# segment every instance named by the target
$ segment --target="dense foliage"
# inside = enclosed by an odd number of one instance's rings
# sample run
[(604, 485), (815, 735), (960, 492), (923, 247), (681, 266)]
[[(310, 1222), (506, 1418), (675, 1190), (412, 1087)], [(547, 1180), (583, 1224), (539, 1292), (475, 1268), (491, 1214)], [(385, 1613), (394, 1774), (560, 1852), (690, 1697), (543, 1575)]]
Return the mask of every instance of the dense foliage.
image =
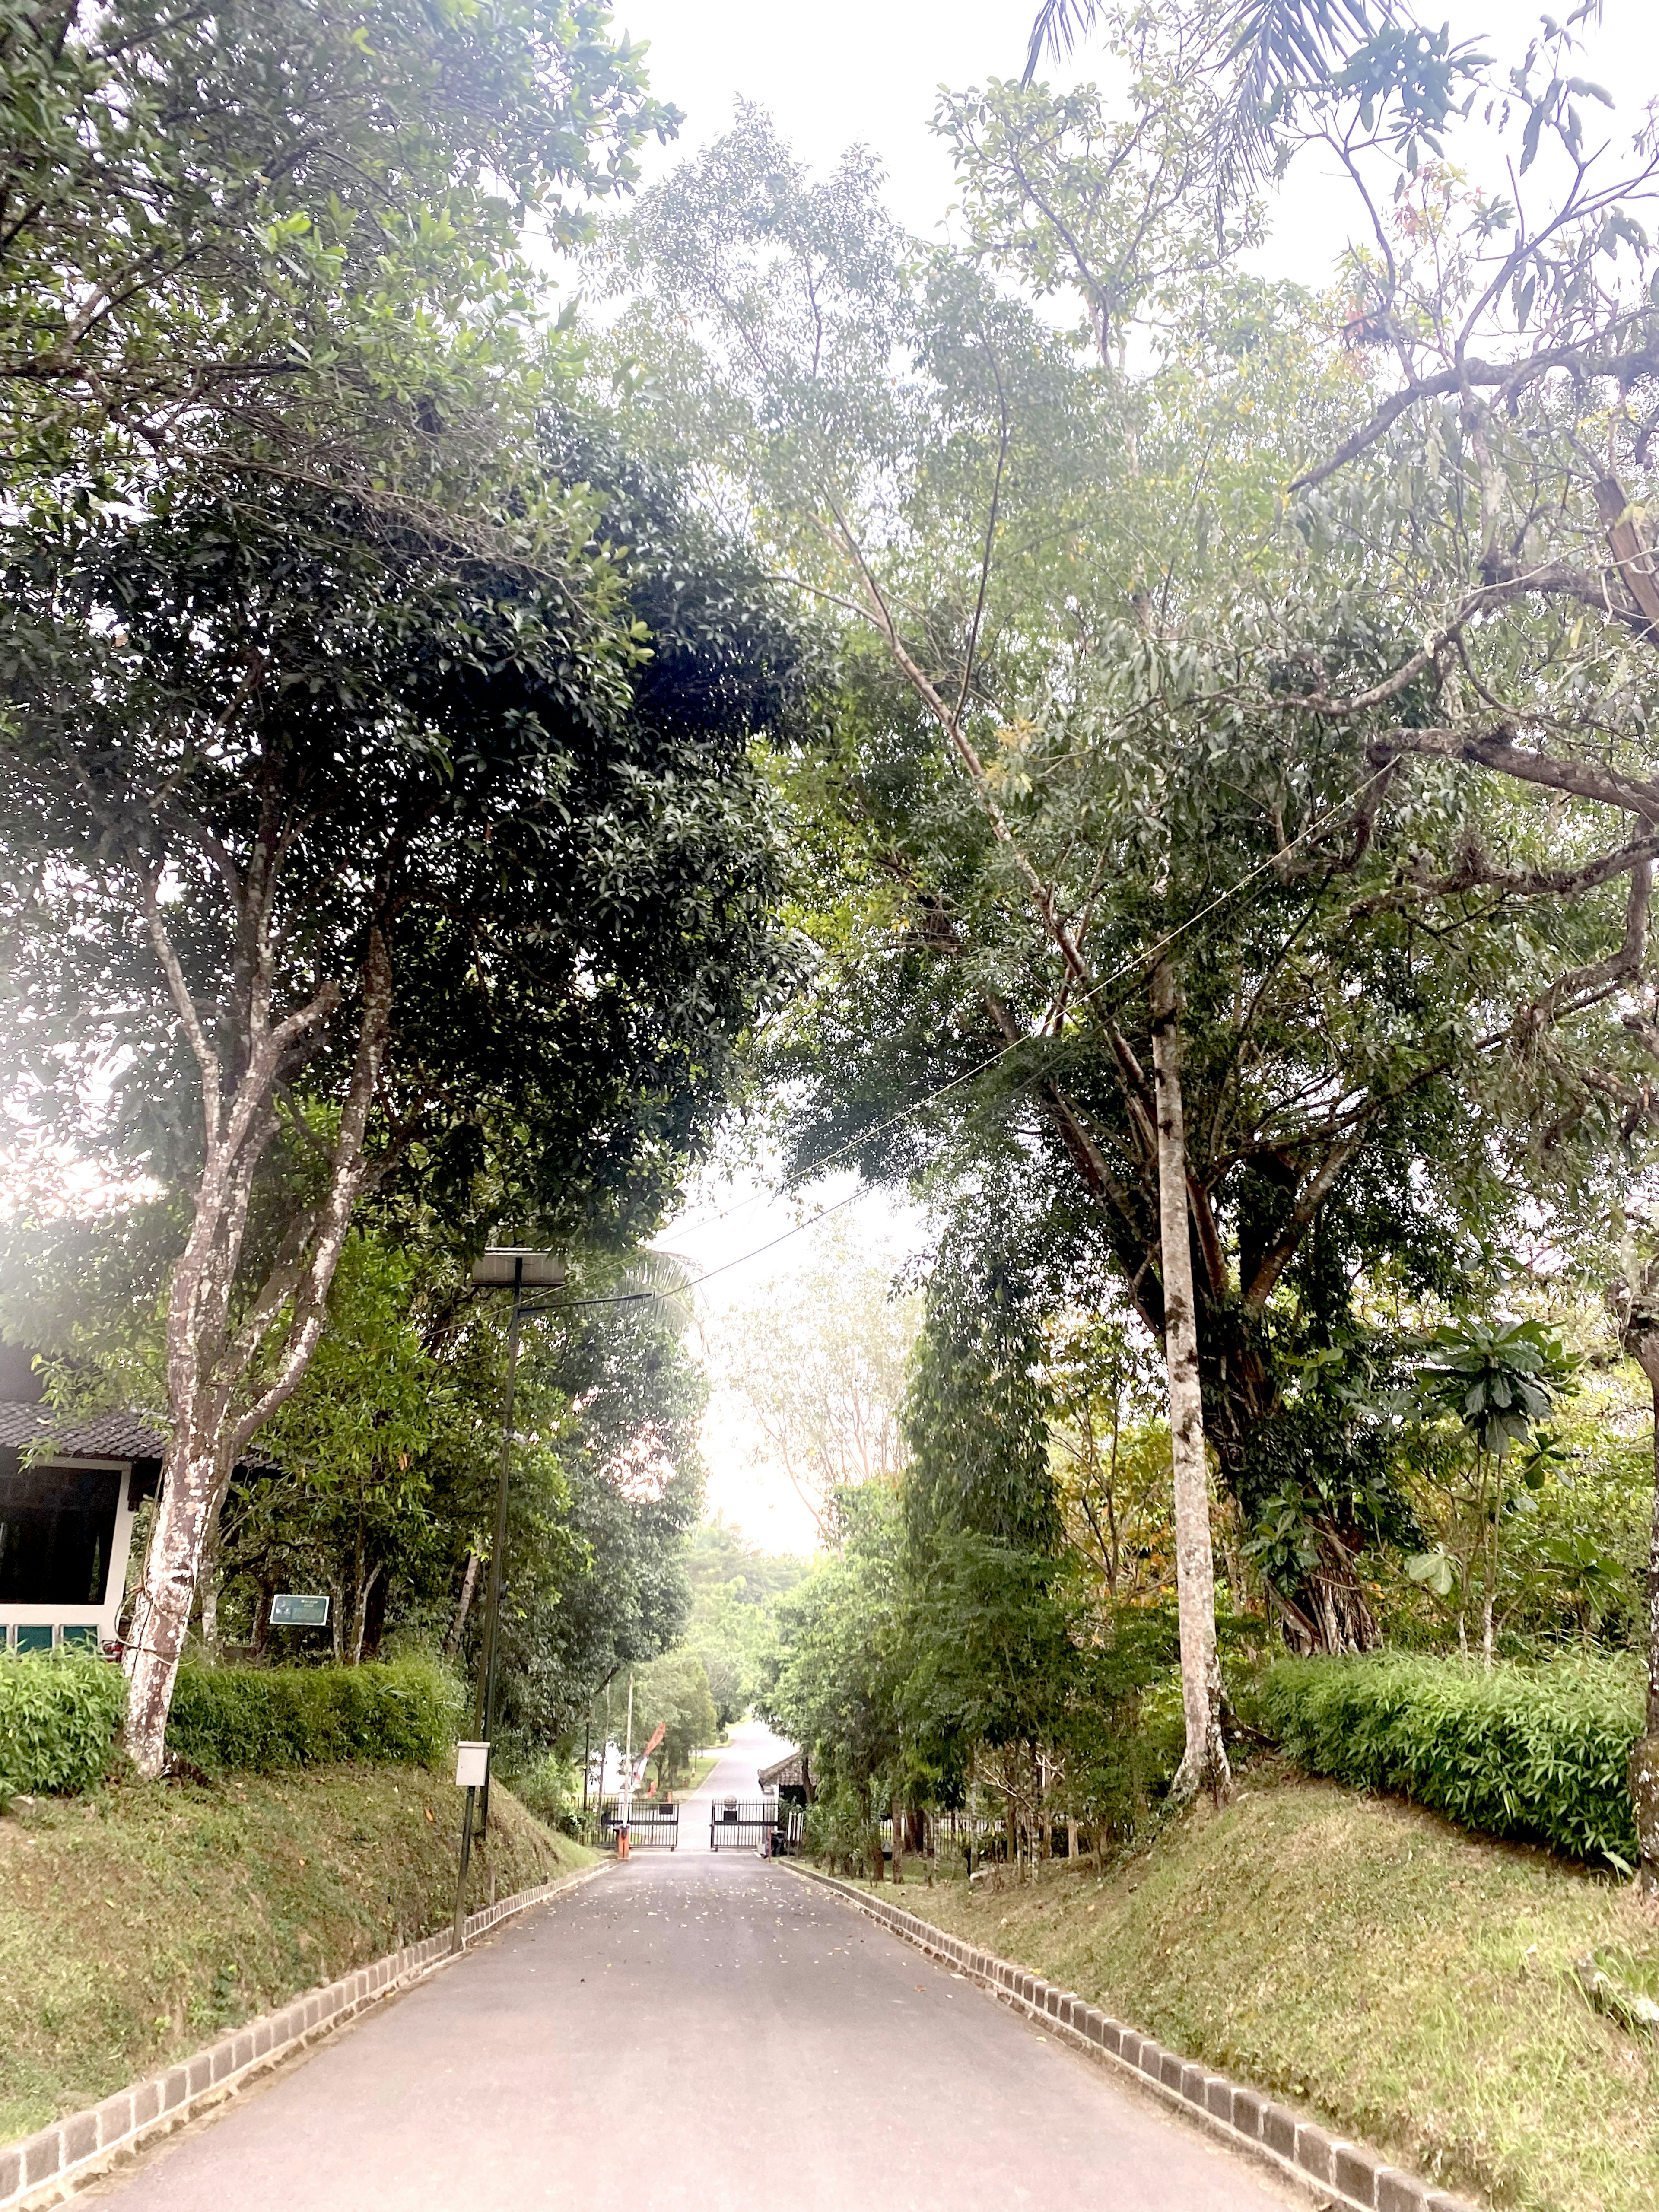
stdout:
[[(802, 1620), (780, 1676), (809, 1724), (808, 1637), (828, 1679), (857, 1657), (841, 1730), (856, 1790), (927, 1788), (914, 1690), (937, 1680), (978, 1759), (1024, 1740), (1036, 1766), (1067, 1757), (1038, 1616), (1052, 1604), (1079, 1655), (1177, 1591), (1190, 1773), (1226, 1790), (1214, 1592), (1304, 1651), (1372, 1651), (1392, 1627), (1498, 1650), (1630, 1621), (1628, 1523), (1589, 1525), (1583, 1451), (1554, 1425), (1570, 1377), (1553, 1333), (1611, 1357), (1599, 1296), (1651, 1165), (1659, 1018), (1649, 937), (1659, 786), (1652, 773), (1656, 153), (1644, 125), (1590, 152), (1572, 26), (1551, 20), (1515, 64), (1354, 29), (1351, 69), (1270, 57), (1271, 110), (1250, 93), (1264, 46), (1225, 6), (1079, 9), (1112, 53), (1110, 89), (996, 82), (942, 94), (936, 121), (957, 171), (952, 244), (923, 248), (897, 232), (861, 155), (813, 178), (755, 112), (641, 198), (608, 240), (639, 413), (750, 516), (773, 568), (837, 627), (841, 705), (775, 772), (799, 830), (799, 908), (824, 957), (768, 1044), (780, 1128), (798, 1176), (842, 1165), (928, 1202), (941, 1231), (894, 1534)], [(1260, 278), (1266, 177), (1314, 148), (1354, 188), (1352, 237), (1329, 293)], [(1164, 1350), (1176, 1510), (1159, 1512), (1144, 1462), (1165, 1446), (1121, 1376)], [(1479, 92), (1514, 165), (1477, 182), (1488, 149), (1443, 143)], [(1659, 1778), (1659, 1549), (1650, 1569), (1650, 1770)], [(1650, 1276), (1623, 1336), (1659, 1388)], [(918, 1670), (913, 1638), (937, 1589), (937, 1662)], [(1659, 1779), (1641, 1852), (1659, 1881)]]
[(181, 1671), (169, 1722), (168, 1747), (192, 1764), (209, 1771), (246, 1769), (264, 1771), (350, 1761), (440, 1766), (451, 1753), (461, 1715), (462, 1696), (454, 1678), (428, 1660), (408, 1659), (357, 1667), (187, 1667)]
[(1366, 1790), (1397, 1791), (1489, 1835), (1546, 1843), (1568, 1856), (1631, 1870), (1638, 1846), (1629, 1788), (1629, 1755), (1643, 1724), (1636, 1669), (1625, 1660), (1572, 1657), (1544, 1667), (1506, 1664), (1486, 1670), (1453, 1661), (1387, 1653), (1359, 1661), (1283, 1660), (1267, 1673), (1262, 1689), (1263, 1708), (1288, 1753), (1310, 1769)]
[(565, 245), (588, 226), (592, 201), (630, 184), (637, 144), (675, 119), (646, 94), (637, 57), (608, 38), (605, 13), (588, 0), (506, 0), (437, 7), (410, 0), (228, 0), (209, 11), (120, 0), (93, 9), (76, 0), (9, 0), (0, 13), (0, 431), (9, 492), (49, 500), (119, 490), (162, 452), (173, 472), (249, 455), (319, 483), (351, 482), (443, 504), (501, 450), (503, 410), (527, 410), (539, 389), (533, 315), (541, 283), (520, 251), (520, 226), (533, 215)]
[(0, 1660), (0, 1808), (9, 1794), (27, 1792), (75, 1794), (91, 1787), (111, 1766), (125, 1702), (125, 1685), (118, 1672), (95, 1654), (62, 1651)]
[[(904, 237), (863, 154), (814, 179), (755, 110), (605, 223), (644, 137), (674, 124), (586, 0), (28, 9), (0, 4), (0, 877), (12, 1107), (37, 1152), (151, 1188), (96, 1224), (14, 1223), (6, 1326), (49, 1352), (57, 1403), (166, 1407), (167, 1464), (128, 1620), (128, 1745), (155, 1772), (179, 1650), (296, 1657), (269, 1613), (284, 1583), (332, 1593), (332, 1682), (392, 1651), (477, 1656), (505, 1360), (500, 1315), (465, 1287), (486, 1237), (561, 1247), (567, 1294), (527, 1327), (512, 1434), (501, 1735), (562, 1804), (574, 1744), (635, 1703), (665, 1783), (751, 1698), (812, 1753), (828, 1847), (867, 1861), (935, 1813), (997, 1823), (1010, 1858), (1127, 1831), (1161, 1789), (1229, 1788), (1230, 1695), (1268, 1644), (1355, 1663), (1270, 1674), (1268, 1707), (1299, 1756), (1494, 1829), (1659, 1868), (1658, 1437), (1622, 1358), (1659, 1389), (1659, 1264), (1644, 1208), (1659, 1115), (1652, 683), (1659, 629), (1659, 148), (1649, 126), (1589, 152), (1573, 21), (1545, 25), (1513, 67), (1350, 8), (1050, 0), (1025, 79), (943, 92), (934, 124), (957, 172), (949, 242)], [(844, 1229), (815, 1274), (710, 1335), (719, 1382), (816, 1519), (827, 1555), (801, 1578), (696, 1523), (705, 1386), (651, 1236), (738, 1102), (801, 1182), (846, 1168), (928, 1207), (932, 1257), (901, 1284)], [(1353, 234), (1328, 291), (1261, 276), (1270, 183), (1314, 157), (1355, 188)], [(520, 231), (533, 216), (616, 310), (551, 325)], [(1623, 1676), (1597, 1650), (1648, 1640), (1649, 1723), (1621, 1827)], [(1033, 83), (1044, 36), (1106, 42), (1109, 88)], [(216, 1675), (189, 1671), (184, 1725), (212, 1733)], [(1483, 98), (1494, 141), (1449, 142)]]
[(760, 1687), (762, 1663), (772, 1644), (780, 1601), (804, 1579), (810, 1567), (805, 1559), (761, 1553), (723, 1520), (702, 1522), (691, 1534), (684, 1558), (691, 1599), (684, 1642), (700, 1663), (720, 1725), (727, 1728), (747, 1711)]

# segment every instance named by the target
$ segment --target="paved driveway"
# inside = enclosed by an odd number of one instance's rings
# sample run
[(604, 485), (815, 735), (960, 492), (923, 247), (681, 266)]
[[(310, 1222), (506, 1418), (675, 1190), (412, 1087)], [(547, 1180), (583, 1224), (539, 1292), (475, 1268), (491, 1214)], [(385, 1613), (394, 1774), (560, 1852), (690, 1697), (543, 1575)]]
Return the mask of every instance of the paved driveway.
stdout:
[(101, 2206), (137, 2212), (465, 2212), (540, 2205), (710, 2212), (1008, 2212), (1018, 2206), (1092, 2212), (1261, 2212), (1299, 2200), (1067, 2049), (777, 1863), (708, 1853), (643, 1854), (503, 1929), (476, 1950), (95, 2191)]

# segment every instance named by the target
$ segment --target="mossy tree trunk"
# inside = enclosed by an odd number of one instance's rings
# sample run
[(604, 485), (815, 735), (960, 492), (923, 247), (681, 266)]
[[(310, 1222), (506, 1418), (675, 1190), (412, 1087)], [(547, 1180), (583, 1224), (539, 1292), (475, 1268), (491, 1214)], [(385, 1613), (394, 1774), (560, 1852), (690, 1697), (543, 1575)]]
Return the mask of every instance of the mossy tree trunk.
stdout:
[(1638, 1354), (1653, 1390), (1655, 1491), (1646, 1583), (1647, 1684), (1644, 1734), (1633, 1747), (1631, 1763), (1631, 1785), (1638, 1832), (1640, 1887), (1650, 1895), (1659, 1894), (1659, 1333), (1644, 1333), (1643, 1349)]
[(1221, 1686), (1216, 1639), (1212, 1540), (1188, 1212), (1188, 1160), (1180, 1063), (1179, 1000), (1173, 965), (1166, 956), (1153, 969), (1152, 992), (1164, 1328), (1171, 1434), (1180, 1651), (1186, 1734), (1185, 1751), (1170, 1793), (1176, 1802), (1185, 1802), (1204, 1788), (1220, 1803), (1230, 1793), (1231, 1779), (1221, 1727)]
[(1632, 1748), (1630, 1778), (1638, 1846), (1638, 1883), (1648, 1895), (1659, 1894), (1659, 1308), (1646, 1281), (1631, 1285), (1631, 1299), (1621, 1332), (1623, 1348), (1638, 1361), (1650, 1382), (1653, 1397), (1654, 1504), (1646, 1582), (1647, 1680), (1644, 1732)]

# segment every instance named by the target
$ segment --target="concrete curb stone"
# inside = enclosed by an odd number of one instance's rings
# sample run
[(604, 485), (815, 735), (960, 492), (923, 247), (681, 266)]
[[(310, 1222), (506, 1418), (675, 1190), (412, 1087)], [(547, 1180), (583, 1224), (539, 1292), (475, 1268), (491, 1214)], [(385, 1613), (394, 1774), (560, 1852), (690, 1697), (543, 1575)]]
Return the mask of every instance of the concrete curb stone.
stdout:
[(1339, 2137), (1260, 2091), (1188, 2061), (1021, 1967), (949, 1936), (900, 1909), (817, 1870), (785, 1862), (790, 1874), (831, 1890), (856, 1909), (991, 1990), (1031, 2017), (1058, 2027), (1069, 2040), (1133, 2078), (1165, 2103), (1188, 2114), (1212, 2133), (1315, 2193), (1330, 2212), (1474, 2212), (1468, 2203), (1389, 2164), (1380, 2153)]
[[(428, 1936), (292, 2001), (286, 2008), (248, 2023), (152, 2079), (115, 2094), (95, 2106), (68, 2116), (25, 2139), (0, 2146), (0, 2212), (26, 2212), (60, 2200), (155, 2136), (173, 2131), (196, 2113), (233, 2095), (248, 2080), (312, 2041), (331, 2034), (389, 1991), (410, 1986), (455, 1957), (447, 1932)], [(463, 1939), (470, 1944), (512, 1916), (551, 1899), (608, 1870), (611, 1862), (603, 1859), (592, 1866), (516, 1893), (466, 1917)]]

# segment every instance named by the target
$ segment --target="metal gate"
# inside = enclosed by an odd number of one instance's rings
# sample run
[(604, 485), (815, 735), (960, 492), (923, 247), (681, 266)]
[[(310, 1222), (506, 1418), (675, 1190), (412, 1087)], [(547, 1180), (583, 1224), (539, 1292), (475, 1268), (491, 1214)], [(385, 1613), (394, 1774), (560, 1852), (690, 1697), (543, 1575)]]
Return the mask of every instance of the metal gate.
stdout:
[[(679, 1828), (679, 1806), (635, 1797), (630, 1803), (629, 1816), (629, 1851), (653, 1849), (672, 1850), (678, 1848)], [(617, 1798), (603, 1798), (599, 1807), (599, 1826), (602, 1844), (614, 1847), (617, 1829), (620, 1825)]]
[(710, 1811), (710, 1850), (735, 1848), (754, 1850), (764, 1848), (773, 1856), (782, 1856), (799, 1845), (802, 1820), (801, 1808), (771, 1797), (749, 1801), (729, 1796), (714, 1800)]

